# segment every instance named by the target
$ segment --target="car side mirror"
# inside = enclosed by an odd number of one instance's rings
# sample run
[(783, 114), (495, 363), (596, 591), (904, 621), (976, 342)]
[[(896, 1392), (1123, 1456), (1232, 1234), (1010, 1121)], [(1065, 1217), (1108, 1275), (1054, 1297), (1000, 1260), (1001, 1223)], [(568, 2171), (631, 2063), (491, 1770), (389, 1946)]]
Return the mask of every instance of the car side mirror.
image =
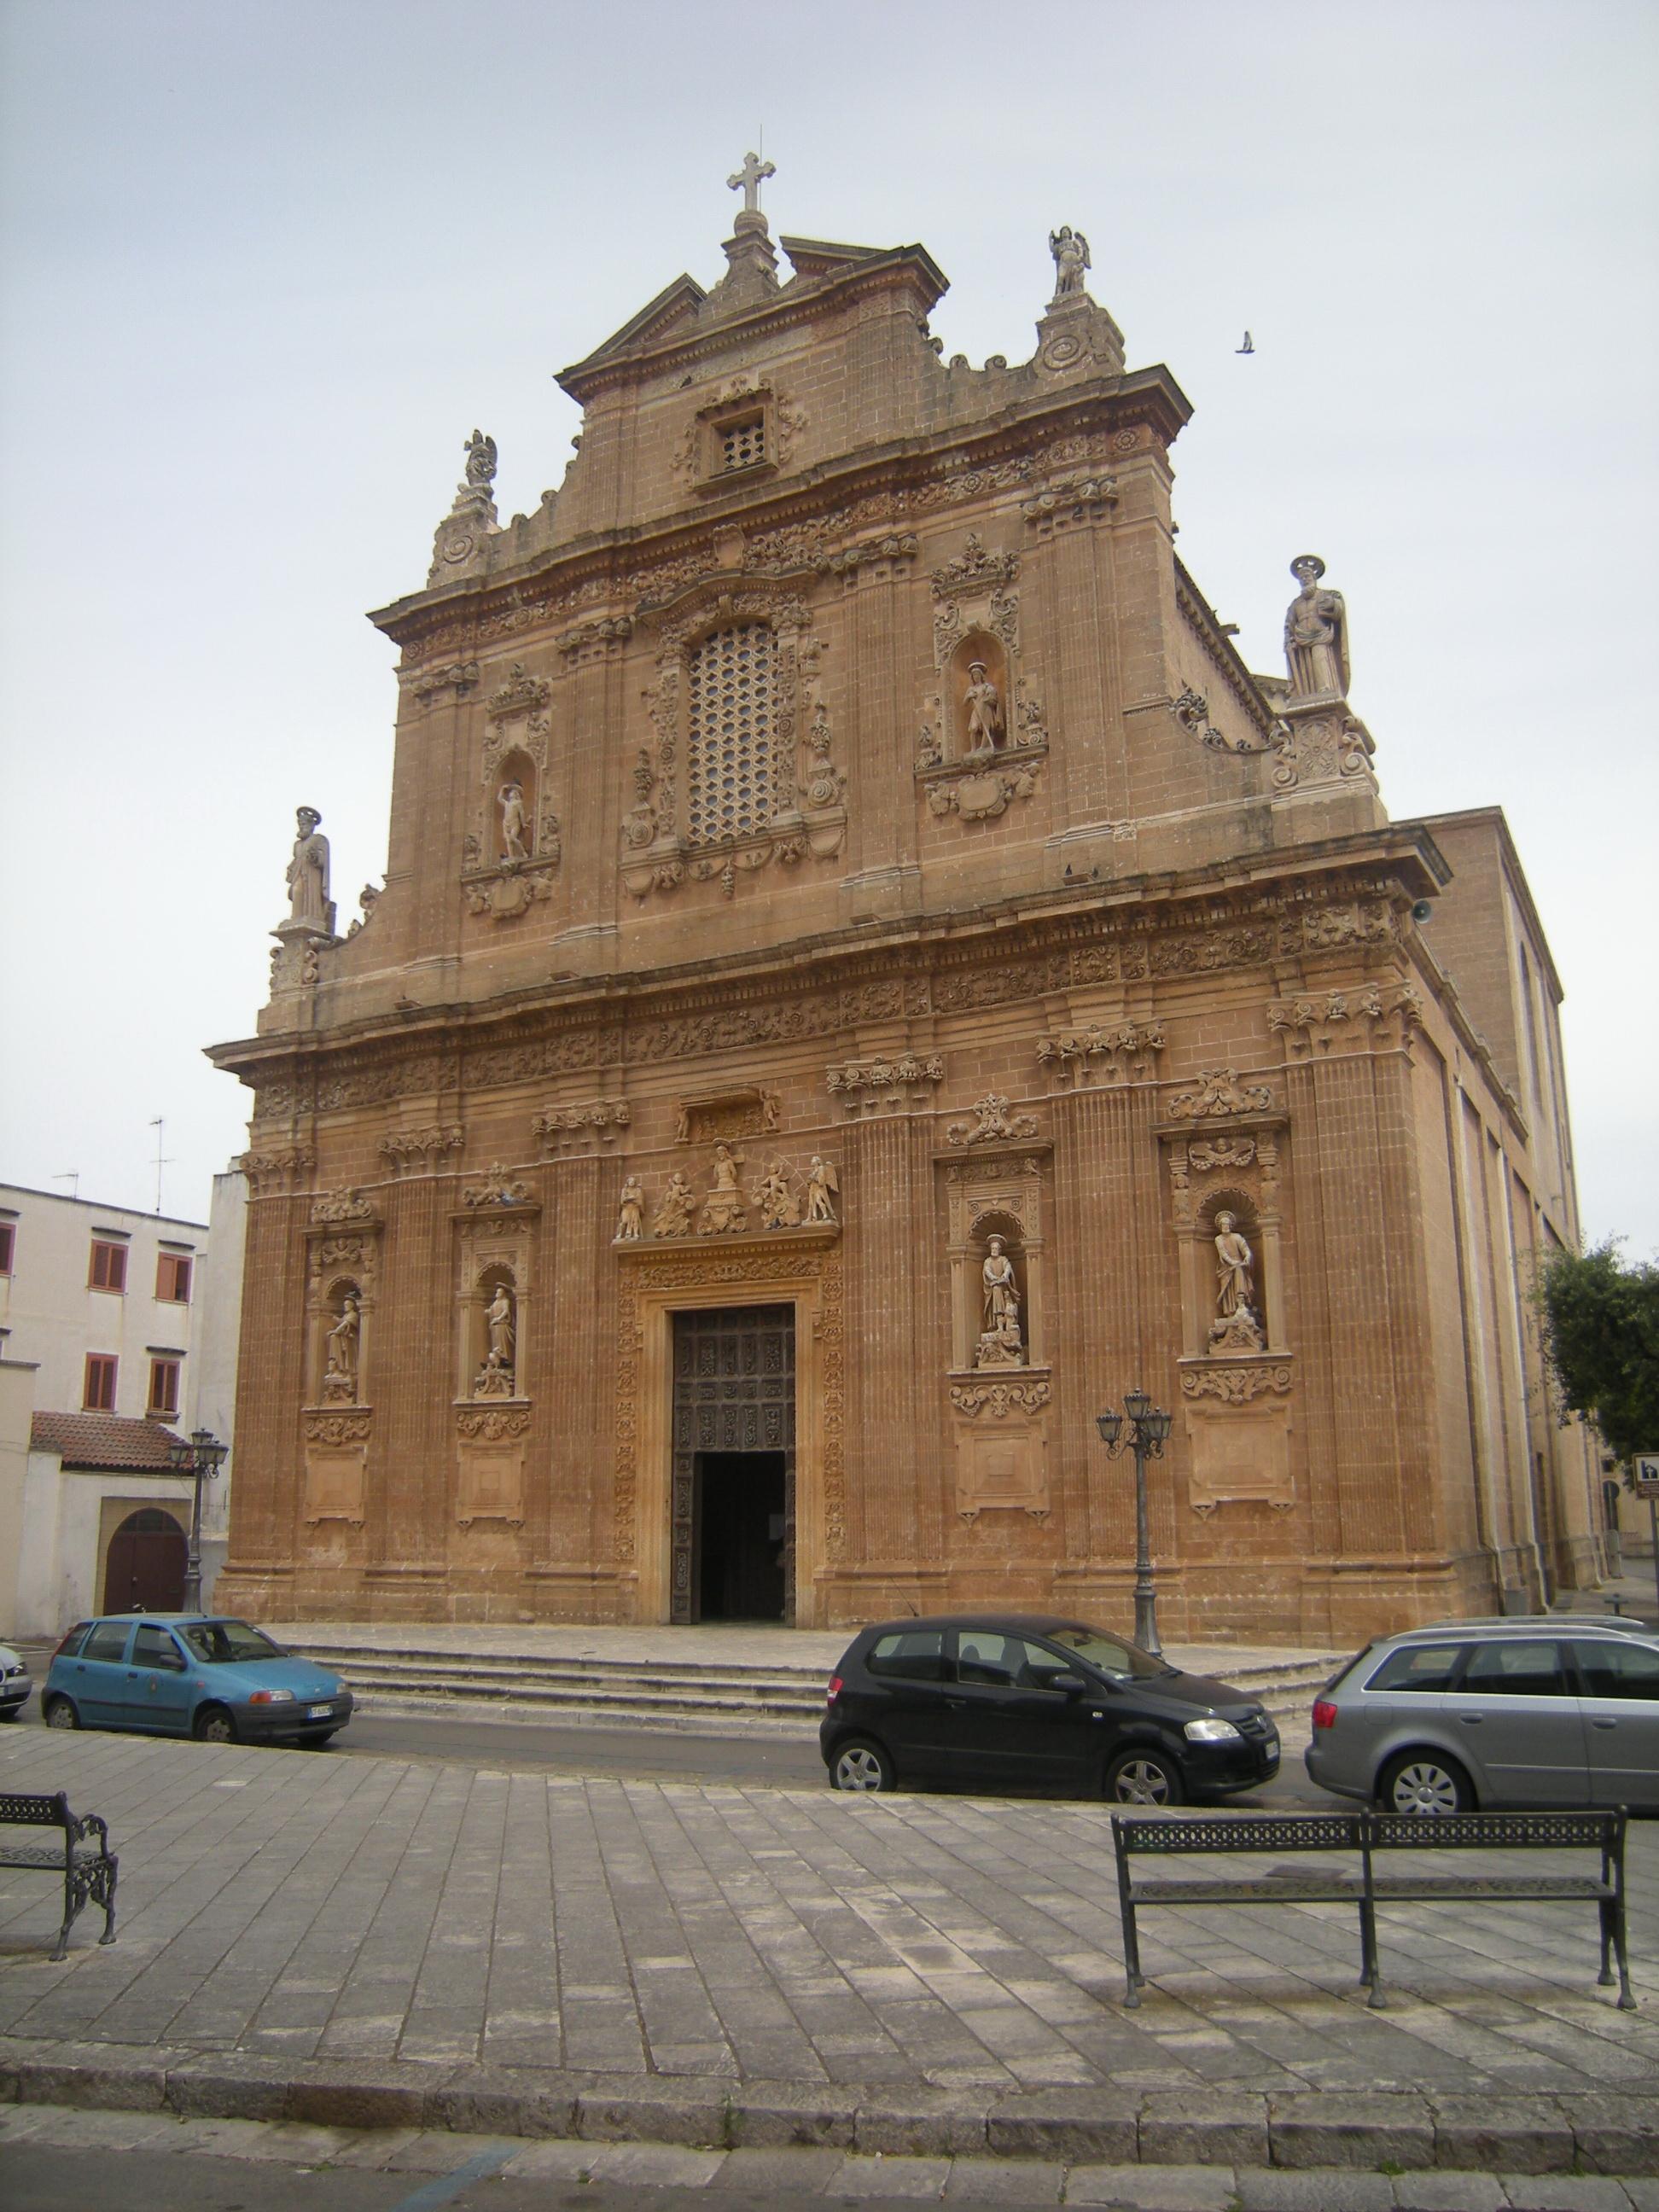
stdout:
[(1071, 1697), (1084, 1695), (1088, 1686), (1080, 1675), (1069, 1672), (1063, 1672), (1052, 1676), (1049, 1685), (1050, 1688)]

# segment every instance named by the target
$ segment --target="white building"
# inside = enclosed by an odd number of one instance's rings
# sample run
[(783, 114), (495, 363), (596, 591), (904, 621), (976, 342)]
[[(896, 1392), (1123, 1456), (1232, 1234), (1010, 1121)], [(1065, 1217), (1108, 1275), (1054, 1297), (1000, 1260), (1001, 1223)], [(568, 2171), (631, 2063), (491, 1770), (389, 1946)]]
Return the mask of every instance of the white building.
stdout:
[[(161, 1610), (179, 1604), (193, 1484), (172, 1472), (167, 1452), (180, 1435), (205, 1427), (228, 1443), (234, 1391), (234, 1341), (240, 1289), (244, 1178), (235, 1171), (215, 1179), (216, 1235), (208, 1224), (0, 1184), (0, 1635), (50, 1636), (85, 1612), (138, 1605)], [(204, 1596), (223, 1551), (226, 1480), (222, 1477), (204, 1496)]]

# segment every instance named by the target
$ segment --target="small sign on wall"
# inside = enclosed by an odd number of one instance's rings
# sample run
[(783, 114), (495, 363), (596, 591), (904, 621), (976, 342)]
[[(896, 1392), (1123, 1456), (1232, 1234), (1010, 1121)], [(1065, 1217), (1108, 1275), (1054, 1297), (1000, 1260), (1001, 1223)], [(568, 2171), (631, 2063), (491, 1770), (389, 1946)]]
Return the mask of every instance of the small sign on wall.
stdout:
[(1659, 1454), (1637, 1455), (1632, 1462), (1632, 1486), (1638, 1494), (1659, 1498)]

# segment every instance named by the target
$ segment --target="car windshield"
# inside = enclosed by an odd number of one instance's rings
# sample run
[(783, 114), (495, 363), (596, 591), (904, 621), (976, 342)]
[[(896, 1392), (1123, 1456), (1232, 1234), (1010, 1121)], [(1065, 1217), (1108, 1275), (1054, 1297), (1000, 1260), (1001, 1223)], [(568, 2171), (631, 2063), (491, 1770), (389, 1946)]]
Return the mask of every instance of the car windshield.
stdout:
[(264, 1660), (286, 1656), (282, 1648), (249, 1624), (234, 1619), (193, 1623), (184, 1626), (179, 1632), (194, 1657), (206, 1664), (222, 1664)]
[(1052, 1643), (1072, 1650), (1097, 1671), (1116, 1679), (1140, 1679), (1164, 1675), (1179, 1671), (1161, 1659), (1156, 1658), (1119, 1637), (1087, 1626), (1075, 1626), (1046, 1632)]

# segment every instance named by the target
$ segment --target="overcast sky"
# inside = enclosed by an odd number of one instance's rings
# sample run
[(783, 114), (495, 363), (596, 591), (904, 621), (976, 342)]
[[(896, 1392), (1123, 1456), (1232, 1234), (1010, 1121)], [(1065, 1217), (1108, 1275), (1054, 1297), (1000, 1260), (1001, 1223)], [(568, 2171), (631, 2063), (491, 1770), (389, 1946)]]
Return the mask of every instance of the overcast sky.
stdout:
[(1198, 410), (1175, 450), (1182, 553), (1255, 668), (1277, 672), (1291, 556), (1321, 552), (1351, 614), (1354, 692), (1395, 816), (1501, 802), (1515, 833), (1559, 969), (1586, 1229), (1659, 1249), (1659, 1047), (1652, 952), (1659, 791), (1650, 666), (1656, 581), (1655, 162), (1659, 11), (1646, 0), (1391, 0), (1389, 5), (950, 0), (720, 7), (690, 0), (0, 0), (4, 319), (0, 342), (0, 685), (6, 725), (0, 1178), (149, 1207), (156, 1200), (153, 1116), (166, 1116), (166, 1210), (202, 1215), (212, 1175), (244, 1144), (246, 1094), (200, 1048), (253, 1030), (298, 803), (324, 811), (343, 921), (386, 860), (395, 656), (362, 613), (420, 585), (475, 422), (499, 441), (504, 518), (561, 480), (578, 416), (550, 382), (683, 270), (711, 283), (736, 202), (724, 181), (763, 130), (774, 228), (876, 245), (923, 241), (952, 281), (933, 323), (947, 352), (1024, 359), (1052, 282), (1047, 232), (1066, 220), (1092, 240), (1092, 289), (1125, 330), (1131, 366), (1166, 362)]

